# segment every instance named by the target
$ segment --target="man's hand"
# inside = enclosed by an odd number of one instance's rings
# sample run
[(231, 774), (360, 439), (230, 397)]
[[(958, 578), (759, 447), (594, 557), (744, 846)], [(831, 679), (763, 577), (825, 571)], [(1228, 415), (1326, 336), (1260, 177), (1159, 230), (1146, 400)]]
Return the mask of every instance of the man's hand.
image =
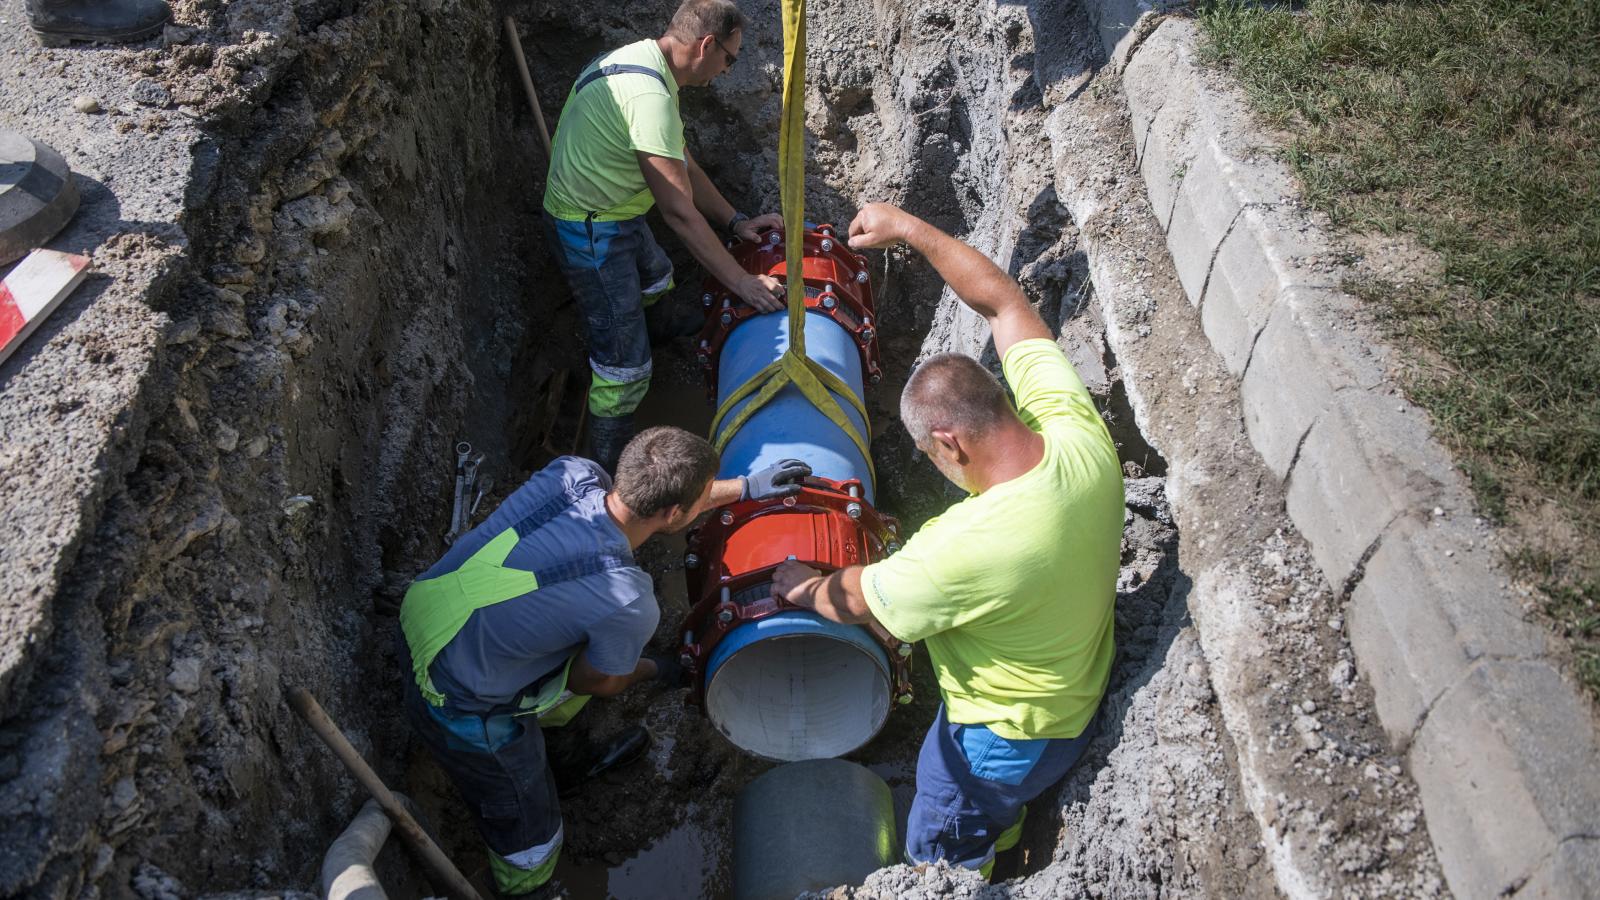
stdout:
[(762, 500), (796, 494), (801, 490), (801, 481), (812, 473), (811, 467), (799, 459), (784, 459), (745, 477), (740, 500)]
[(806, 588), (809, 582), (820, 577), (821, 573), (815, 569), (793, 560), (782, 562), (773, 572), (772, 593), (775, 598), (802, 608), (810, 609), (814, 605)]
[(756, 242), (760, 240), (762, 231), (783, 227), (783, 217), (777, 213), (768, 213), (759, 216), (741, 221), (734, 229), (734, 235), (745, 242)]
[(907, 239), (912, 227), (920, 221), (914, 216), (895, 206), (885, 203), (872, 203), (862, 208), (849, 225), (848, 245), (855, 249), (880, 248)]
[(773, 571), (772, 596), (793, 606), (813, 611), (825, 619), (846, 624), (860, 624), (872, 621), (873, 617), (862, 592), (861, 577), (863, 566), (851, 565), (825, 576), (815, 569), (790, 559), (780, 565)]
[(1011, 346), (1022, 340), (1039, 339), (1053, 340), (1053, 334), (1028, 302), (1019, 285), (983, 254), (915, 216), (889, 204), (874, 203), (862, 208), (849, 227), (849, 246), (858, 249), (883, 247), (902, 240), (924, 257), (966, 305), (985, 319), (989, 326), (997, 355), (1003, 360)]
[(784, 295), (784, 285), (770, 276), (746, 273), (737, 283), (730, 286), (733, 293), (748, 305), (761, 312), (767, 313), (785, 310)]
[(652, 681), (666, 689), (673, 689), (687, 686), (687, 673), (676, 655), (647, 653), (642, 656), (642, 660), (649, 660), (655, 667), (656, 671)]

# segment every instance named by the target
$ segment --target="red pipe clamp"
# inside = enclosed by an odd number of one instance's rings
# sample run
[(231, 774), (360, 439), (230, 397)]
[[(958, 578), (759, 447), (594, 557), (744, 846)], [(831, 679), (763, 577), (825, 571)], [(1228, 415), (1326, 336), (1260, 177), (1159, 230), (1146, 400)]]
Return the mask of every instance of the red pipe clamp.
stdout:
[[(855, 338), (861, 356), (862, 372), (868, 383), (877, 384), (882, 378), (875, 322), (875, 310), (865, 256), (853, 253), (836, 237), (832, 225), (824, 224), (804, 234), (802, 270), (807, 310), (829, 316)], [(702, 300), (707, 320), (699, 336), (697, 358), (706, 378), (708, 394), (714, 402), (717, 392), (717, 374), (722, 347), (733, 330), (747, 318), (763, 314), (741, 302), (717, 281), (707, 277)], [(786, 283), (787, 273), (786, 250), (781, 232), (772, 229), (760, 242), (736, 242), (728, 247), (736, 262), (750, 274), (764, 274)]]
[[(684, 563), (691, 608), (685, 620), (680, 660), (695, 681), (690, 701), (704, 704), (706, 662), (722, 638), (736, 627), (794, 607), (772, 596), (770, 586), (773, 569), (786, 560), (796, 560), (826, 573), (852, 565), (864, 565), (884, 558), (898, 549), (898, 522), (862, 500), (861, 482), (853, 480), (842, 482), (808, 477), (799, 494), (767, 501), (742, 501), (719, 508), (706, 523), (690, 531)], [(874, 623), (869, 630), (886, 651), (892, 667), (893, 693), (901, 704), (911, 700), (911, 648)]]

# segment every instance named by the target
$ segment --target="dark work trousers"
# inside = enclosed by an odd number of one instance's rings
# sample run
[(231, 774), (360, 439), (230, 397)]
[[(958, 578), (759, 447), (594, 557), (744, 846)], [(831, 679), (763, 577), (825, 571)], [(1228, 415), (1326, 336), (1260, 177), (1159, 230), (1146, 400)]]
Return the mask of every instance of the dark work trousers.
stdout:
[(544, 737), (532, 716), (452, 714), (428, 705), (414, 684), (407, 683), (404, 705), (408, 721), (454, 784), (475, 819), (480, 834), (498, 861), (491, 859), (502, 891), (521, 894), (548, 879), (562, 844), (562, 823), (556, 785), (547, 761)]

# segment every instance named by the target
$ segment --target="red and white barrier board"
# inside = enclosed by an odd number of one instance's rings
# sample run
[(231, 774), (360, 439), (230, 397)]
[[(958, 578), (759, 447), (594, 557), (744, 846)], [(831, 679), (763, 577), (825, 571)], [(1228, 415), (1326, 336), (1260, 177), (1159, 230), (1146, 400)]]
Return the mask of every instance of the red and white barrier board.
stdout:
[(1, 365), (89, 274), (90, 259), (84, 256), (40, 249), (33, 251), (13, 268), (0, 284), (0, 363)]

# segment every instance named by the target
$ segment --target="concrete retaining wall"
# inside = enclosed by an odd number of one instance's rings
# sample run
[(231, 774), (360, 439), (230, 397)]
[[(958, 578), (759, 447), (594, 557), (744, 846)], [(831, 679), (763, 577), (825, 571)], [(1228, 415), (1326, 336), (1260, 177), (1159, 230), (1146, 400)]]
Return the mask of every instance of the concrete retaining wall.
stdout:
[(1181, 283), (1202, 317), (1206, 338), (1238, 379), (1249, 438), (1286, 490), (1288, 515), (1307, 540), (1328, 581), (1348, 594), (1350, 636), (1361, 670), (1373, 685), (1381, 723), (1419, 785), (1432, 837), (1450, 887), (1458, 896), (1590, 896), (1600, 889), (1600, 757), (1590, 705), (1548, 658), (1543, 628), (1528, 622), (1500, 571), (1495, 539), (1473, 515), (1470, 494), (1422, 411), (1406, 401), (1391, 374), (1393, 352), (1372, 339), (1353, 298), (1338, 290), (1342, 273), (1332, 240), (1300, 203), (1293, 178), (1252, 127), (1239, 90), (1197, 63), (1198, 27), (1176, 19), (1129, 30), (1127, 4), (1106, 4), (1094, 17), (1108, 56), (1121, 68), (1141, 172)]

